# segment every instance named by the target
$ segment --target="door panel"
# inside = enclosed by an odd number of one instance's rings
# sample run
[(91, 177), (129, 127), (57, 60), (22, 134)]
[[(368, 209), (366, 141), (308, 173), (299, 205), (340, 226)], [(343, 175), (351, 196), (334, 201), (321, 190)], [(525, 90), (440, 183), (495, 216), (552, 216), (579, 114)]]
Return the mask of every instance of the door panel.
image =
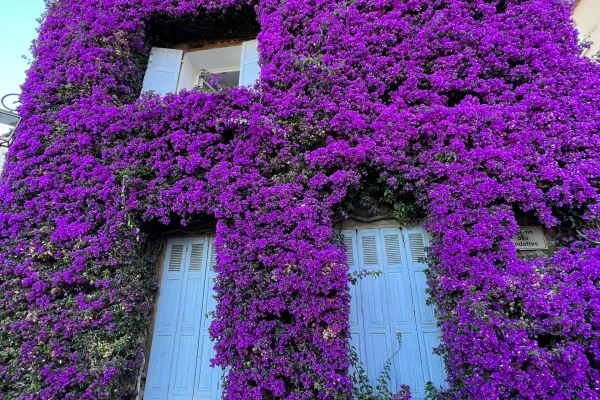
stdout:
[[(208, 330), (205, 316), (207, 307), (215, 305), (212, 295), (212, 285), (206, 281), (213, 275), (208, 274), (210, 260), (215, 258), (209, 256), (212, 240), (207, 238), (170, 239), (167, 248), (167, 254), (159, 296), (158, 307), (144, 398), (160, 400), (181, 399), (191, 400), (196, 390), (196, 398), (219, 399), (219, 375), (214, 379), (205, 379), (212, 376), (211, 369), (203, 368), (209, 365), (209, 360), (215, 355), (212, 343), (208, 338)], [(198, 385), (203, 385), (203, 394), (209, 397), (198, 396)]]
[(443, 361), (441, 357), (433, 353), (433, 349), (439, 345), (439, 340), (440, 332), (435, 315), (435, 310), (433, 306), (426, 303), (427, 295), (427, 285), (425, 271), (428, 268), (423, 259), (426, 255), (426, 248), (428, 244), (427, 232), (421, 227), (408, 227), (403, 230), (405, 241), (407, 243), (406, 251), (409, 256), (408, 266), (411, 272), (411, 283), (416, 312), (415, 317), (423, 361), (423, 369), (425, 377), (425, 381), (430, 381), (437, 387), (445, 387), (445, 381), (446, 375)]
[(413, 295), (411, 289), (409, 270), (406, 265), (406, 257), (403, 253), (403, 240), (399, 229), (379, 229), (379, 236), (385, 256), (382, 264), (383, 272), (382, 276), (386, 286), (385, 296), (380, 301), (388, 310), (390, 328), (392, 332), (392, 351), (387, 355), (386, 359), (390, 357), (397, 351), (392, 360), (392, 391), (397, 390), (401, 384), (410, 385), (414, 398), (419, 400), (425, 384), (420, 344), (418, 339), (417, 326), (415, 322)]
[[(364, 340), (364, 334), (362, 330), (362, 303), (359, 301), (360, 297), (360, 287), (357, 283), (356, 285), (350, 285), (351, 302), (350, 306), (350, 326), (351, 344), (354, 348), (358, 356), (361, 360), (365, 359), (366, 352)], [(344, 236), (343, 241), (347, 265), (350, 273), (355, 273), (359, 271), (357, 264), (357, 246), (356, 231), (342, 231)], [(351, 375), (356, 371), (350, 370)]]
[(383, 251), (379, 237), (379, 230), (361, 230), (357, 232), (359, 270), (364, 269), (371, 271), (381, 270), (384, 274), (375, 278), (371, 276), (363, 279), (359, 282), (361, 297), (357, 300), (361, 303), (362, 313), (362, 324), (361, 329), (364, 335), (366, 353), (363, 359), (373, 388), (377, 385), (376, 380), (383, 369), (386, 361), (393, 352), (393, 334), (389, 323), (390, 319), (387, 307), (383, 306), (382, 300), (387, 298), (387, 288), (385, 276), (387, 272), (382, 261), (384, 257)]
[(145, 391), (145, 399), (166, 399), (169, 387), (177, 326), (177, 316), (179, 311), (181, 286), (183, 281), (183, 269), (187, 249), (185, 239), (176, 239), (169, 242), (165, 259), (164, 270), (159, 292), (157, 311), (154, 330)]
[(377, 385), (376, 380), (384, 369), (385, 363), (391, 353), (389, 337), (388, 333), (383, 328), (379, 329), (374, 328), (365, 334), (366, 346), (367, 353), (365, 366), (370, 380), (370, 384), (374, 389)]
[[(427, 242), (424, 231), (419, 227), (407, 232), (391, 228), (343, 231), (346, 256), (350, 271), (381, 271), (381, 276), (368, 276), (349, 288), (352, 297), (350, 318), (352, 345), (356, 348), (373, 387), (386, 362), (393, 354), (391, 372), (392, 377), (390, 390), (397, 390), (401, 384), (410, 384), (414, 399), (423, 399), (425, 383), (429, 380), (440, 386), (445, 378), (443, 362), (440, 357), (433, 354), (432, 349), (439, 344), (439, 333), (433, 307), (426, 305), (426, 277), (424, 271), (427, 267), (422, 261), (426, 254), (425, 249)], [(401, 339), (401, 346), (397, 339), (399, 335)]]
[(422, 325), (429, 325), (437, 328), (437, 323), (434, 312), (434, 308), (430, 305), (427, 305), (426, 300), (427, 299), (426, 290), (427, 286), (425, 273), (421, 271), (415, 271), (413, 276), (416, 286), (416, 293), (419, 313)]
[(186, 260), (183, 268), (185, 284), (181, 293), (181, 303), (178, 318), (176, 341), (176, 350), (173, 357), (173, 364), (171, 370), (171, 379), (168, 399), (191, 399), (193, 394), (196, 363), (196, 355), (198, 351), (198, 343), (200, 332), (200, 313), (204, 297), (204, 282), (205, 268), (201, 268), (206, 262), (207, 257), (206, 252), (205, 238), (189, 238), (187, 242)]
[(389, 389), (393, 391), (398, 389), (403, 384), (409, 384), (413, 393), (413, 398), (420, 398), (424, 388), (425, 379), (424, 378), (421, 353), (418, 338), (414, 331), (403, 331), (401, 339), (401, 345), (395, 342), (394, 351), (400, 350), (395, 356), (392, 366), (392, 382), (393, 386)]
[(427, 351), (426, 353), (427, 367), (431, 381), (438, 387), (446, 387), (445, 380), (447, 376), (444, 363), (443, 358), (433, 353), (433, 349), (440, 345), (439, 331), (435, 332), (428, 332), (424, 333), (424, 337), (425, 347)]
[(214, 269), (216, 265), (216, 251), (214, 245), (214, 240), (212, 237), (209, 242), (209, 262), (205, 271), (204, 290), (205, 296), (201, 310), (200, 341), (199, 345), (200, 350), (197, 357), (195, 399), (208, 399), (215, 400), (220, 399), (222, 390), (221, 383), (222, 369), (217, 367), (214, 368), (210, 366), (210, 361), (215, 355), (213, 342), (210, 340), (209, 329), (211, 318), (209, 312), (215, 311), (216, 305), (216, 301), (214, 297), (214, 280), (216, 276)]

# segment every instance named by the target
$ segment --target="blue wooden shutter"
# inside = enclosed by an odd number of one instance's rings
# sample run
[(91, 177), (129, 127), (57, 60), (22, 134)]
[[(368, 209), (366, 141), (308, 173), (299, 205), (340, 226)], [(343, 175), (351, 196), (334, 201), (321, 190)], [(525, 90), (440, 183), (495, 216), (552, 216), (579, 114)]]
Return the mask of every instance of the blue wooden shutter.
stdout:
[[(393, 338), (389, 323), (388, 309), (385, 305), (389, 300), (384, 276), (376, 277), (371, 276), (361, 280), (359, 289), (360, 296), (359, 301), (362, 312), (362, 328), (364, 344), (364, 362), (373, 387), (377, 386), (375, 381), (383, 369), (386, 361), (392, 353), (393, 345)], [(379, 236), (379, 230), (375, 229), (358, 230), (357, 238), (359, 261), (359, 270), (365, 269), (369, 271), (383, 270), (383, 256)]]
[(142, 92), (153, 91), (160, 95), (164, 95), (176, 92), (183, 54), (182, 50), (169, 49), (163, 48), (153, 47), (151, 52), (147, 69), (144, 78)]
[(171, 370), (171, 380), (169, 392), (169, 399), (189, 399), (193, 396), (196, 365), (197, 365), (198, 344), (202, 319), (202, 308), (205, 291), (205, 280), (208, 244), (206, 238), (187, 239), (188, 249), (184, 272), (184, 282), (182, 288), (178, 318), (178, 327), (175, 340), (175, 346)]
[[(424, 399), (424, 385), (429, 379), (437, 385), (443, 385), (445, 374), (441, 358), (432, 354), (432, 348), (437, 345), (439, 332), (432, 307), (425, 305), (426, 294), (424, 271), (426, 265), (422, 263), (422, 258), (426, 256), (425, 249), (427, 241), (424, 231), (420, 228), (412, 228), (403, 234), (401, 230), (396, 228), (343, 231), (346, 250), (346, 258), (351, 271), (367, 270), (383, 272), (379, 277), (370, 276), (363, 279), (350, 291), (352, 296), (350, 324), (353, 344), (358, 351), (360, 359), (364, 365), (373, 388), (387, 360), (397, 351), (392, 363), (390, 390), (396, 390), (402, 384), (410, 385), (414, 400)], [(397, 340), (397, 335), (401, 335), (401, 346)]]
[(210, 321), (206, 317), (206, 313), (214, 308), (215, 302), (212, 291), (214, 272), (208, 267), (214, 263), (213, 241), (209, 238), (169, 239), (159, 296), (158, 307), (144, 398), (153, 400), (182, 399), (220, 399), (219, 379), (221, 370), (210, 368), (210, 359), (214, 354), (213, 346), (208, 337), (208, 325)]
[(443, 360), (440, 356), (433, 354), (433, 349), (439, 345), (440, 330), (437, 324), (434, 307), (426, 303), (427, 295), (426, 291), (427, 285), (425, 271), (427, 267), (423, 260), (426, 256), (426, 248), (428, 245), (428, 238), (425, 230), (421, 227), (410, 227), (404, 229), (404, 235), (409, 263), (413, 292), (413, 296), (415, 303), (415, 316), (420, 339), (424, 363), (425, 381), (430, 381), (435, 385), (445, 387), (446, 374)]
[[(393, 360), (392, 369), (392, 379), (393, 389), (397, 389), (402, 384), (409, 384), (416, 400), (423, 391), (425, 383), (418, 329), (415, 322), (414, 313), (415, 309), (406, 259), (403, 249), (404, 245), (400, 229), (394, 228), (389, 229), (381, 229), (379, 238), (384, 251), (383, 266), (383, 274), (381, 278), (385, 281), (386, 292), (381, 300), (383, 305), (387, 305), (389, 312), (389, 324), (392, 334), (392, 350), (388, 355), (388, 357), (398, 351)], [(401, 345), (397, 339), (399, 334), (401, 338)]]
[(222, 369), (217, 367), (214, 368), (210, 366), (210, 361), (214, 356), (214, 345), (209, 336), (209, 328), (211, 319), (208, 313), (215, 310), (216, 306), (216, 301), (214, 297), (214, 288), (216, 273), (214, 269), (216, 265), (216, 252), (214, 244), (214, 237), (209, 240), (209, 264), (206, 269), (205, 286), (204, 290), (205, 296), (201, 313), (201, 319), (199, 349), (197, 357), (196, 377), (195, 394), (194, 399), (205, 399), (216, 400), (220, 399), (222, 390), (221, 381)]
[(175, 239), (169, 241), (167, 248), (163, 273), (159, 292), (159, 296), (150, 357), (146, 385), (144, 392), (144, 398), (150, 400), (167, 399), (171, 374), (171, 362), (173, 358), (175, 340), (181, 296), (181, 292), (187, 252), (187, 243), (185, 239)]
[[(360, 281), (354, 285), (350, 285), (351, 302), (350, 317), (350, 322), (351, 344), (355, 348), (358, 355), (361, 360), (365, 359), (364, 339), (362, 317), (362, 303), (360, 300)], [(346, 260), (350, 273), (359, 272), (358, 265), (356, 244), (357, 242), (356, 231), (352, 230), (346, 230), (341, 232), (344, 235), (343, 242)]]
[(258, 54), (258, 41), (255, 40), (242, 43), (242, 50), (240, 68), (240, 75), (239, 86), (247, 86), (254, 85), (259, 78), (260, 70), (258, 62), (259, 59)]

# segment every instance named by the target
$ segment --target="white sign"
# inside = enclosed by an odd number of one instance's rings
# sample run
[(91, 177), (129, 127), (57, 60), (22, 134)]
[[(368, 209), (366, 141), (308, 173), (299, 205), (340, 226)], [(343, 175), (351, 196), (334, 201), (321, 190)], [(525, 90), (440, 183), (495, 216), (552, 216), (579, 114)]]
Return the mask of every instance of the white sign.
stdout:
[(522, 250), (527, 250), (546, 249), (548, 248), (543, 232), (542, 228), (539, 226), (521, 226), (519, 231), (511, 240), (515, 245), (517, 249)]

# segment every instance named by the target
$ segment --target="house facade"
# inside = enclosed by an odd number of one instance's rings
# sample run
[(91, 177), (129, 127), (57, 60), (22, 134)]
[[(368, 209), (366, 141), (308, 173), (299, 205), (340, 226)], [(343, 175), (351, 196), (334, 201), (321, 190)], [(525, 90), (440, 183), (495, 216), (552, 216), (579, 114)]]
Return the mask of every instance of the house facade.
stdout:
[[(427, 237), (422, 225), (399, 220), (391, 215), (376, 223), (346, 222), (347, 230), (342, 222), (336, 231), (343, 239), (346, 262), (352, 275), (366, 271), (382, 275), (351, 284), (350, 338), (351, 343), (365, 368), (368, 384), (375, 388), (388, 360), (392, 362), (389, 383), (392, 389), (410, 385), (412, 398), (424, 400), (427, 381), (441, 388), (445, 385), (445, 371), (442, 357), (432, 352), (439, 344), (439, 332), (433, 305), (427, 305), (425, 265)], [(213, 236), (193, 236), (167, 239), (166, 253), (160, 265), (160, 278), (150, 351), (146, 352), (147, 368), (140, 381), (139, 398), (158, 399), (176, 398), (219, 399), (222, 395), (222, 369), (210, 367), (214, 352), (209, 332), (210, 319), (206, 316), (215, 311), (213, 284), (215, 280), (216, 250)], [(190, 90), (218, 93), (216, 88), (254, 86), (260, 75), (258, 48), (258, 40), (232, 41), (212, 44), (198, 49), (186, 44), (173, 46), (178, 48), (152, 48), (143, 81), (142, 92), (150, 91), (162, 95)], [(212, 84), (206, 72), (219, 79)]]
[(0, 305), (0, 398), (39, 399), (594, 399), (600, 397), (600, 265), (598, 217), (600, 155), (600, 67), (582, 54), (571, 17), (574, 4), (562, 1), (361, 1), (319, 2), (267, 1), (58, 0), (50, 3), (34, 48), (34, 61), (23, 89), (20, 128), (6, 160), (2, 181)]

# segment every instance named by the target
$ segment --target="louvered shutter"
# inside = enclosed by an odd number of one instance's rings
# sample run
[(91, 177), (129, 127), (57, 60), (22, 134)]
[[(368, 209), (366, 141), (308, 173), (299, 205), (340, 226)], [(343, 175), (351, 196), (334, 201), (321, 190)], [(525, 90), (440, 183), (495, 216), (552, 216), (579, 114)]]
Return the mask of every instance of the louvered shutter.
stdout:
[[(432, 339), (436, 339), (439, 332), (435, 323), (435, 316), (427, 317), (429, 310), (423, 310), (426, 293), (419, 274), (424, 274), (425, 265), (421, 262), (426, 255), (425, 250), (427, 239), (422, 228), (414, 228), (404, 233), (396, 228), (350, 231), (343, 231), (346, 251), (346, 259), (351, 271), (359, 271), (365, 269), (369, 271), (381, 271), (381, 275), (377, 277), (369, 276), (359, 281), (355, 288), (351, 287), (351, 325), (352, 343), (359, 350), (359, 356), (365, 367), (371, 383), (374, 388), (386, 361), (398, 350), (392, 362), (391, 379), (391, 387), (397, 387), (402, 384), (410, 385), (414, 400), (421, 400), (425, 398), (424, 388), (427, 381), (431, 380), (438, 385), (442, 385), (444, 380), (443, 366), (440, 358), (432, 354)], [(401, 345), (396, 339), (401, 335)]]
[(373, 388), (377, 384), (376, 380), (384, 368), (386, 361), (393, 352), (393, 338), (389, 323), (390, 319), (387, 304), (390, 300), (387, 292), (385, 267), (383, 250), (381, 244), (379, 229), (366, 229), (357, 231), (357, 247), (359, 270), (376, 271), (383, 271), (383, 276), (370, 276), (361, 280), (359, 290), (359, 306), (362, 311), (362, 326), (361, 333), (363, 337), (364, 345), (363, 359)]
[(254, 85), (258, 80), (260, 72), (258, 52), (258, 41), (255, 40), (242, 43), (242, 50), (240, 68), (240, 75), (239, 86), (247, 86)]
[(164, 95), (176, 92), (183, 54), (182, 50), (169, 49), (163, 48), (153, 47), (150, 56), (149, 61), (143, 82), (142, 92), (153, 91), (160, 95)]
[[(360, 297), (360, 288), (361, 282), (360, 280), (355, 284), (351, 284), (350, 287), (351, 300), (350, 309), (350, 322), (351, 344), (356, 350), (360, 358), (363, 359), (365, 354), (364, 350), (364, 340), (362, 332), (362, 311)], [(346, 261), (349, 268), (349, 272), (352, 273), (359, 271), (357, 264), (357, 251), (356, 246), (357, 242), (356, 231), (352, 230), (346, 230), (341, 232), (343, 235), (343, 243)]]
[(346, 262), (349, 268), (349, 272), (355, 272), (356, 270), (355, 256), (356, 252), (355, 248), (356, 244), (356, 232), (351, 230), (346, 230), (341, 232), (343, 236), (343, 243)]
[(437, 386), (444, 386), (446, 374), (442, 358), (440, 356), (433, 354), (433, 349), (439, 345), (439, 338), (440, 332), (435, 315), (434, 306), (426, 304), (427, 296), (427, 285), (425, 271), (428, 267), (424, 260), (427, 255), (426, 248), (428, 245), (428, 239), (426, 231), (421, 227), (409, 227), (404, 229), (404, 236), (406, 244), (406, 249), (410, 262), (408, 263), (410, 271), (412, 283), (413, 298), (415, 303), (415, 317), (420, 338), (423, 356), (426, 361), (424, 365), (425, 369), (426, 379), (431, 381)]
[(205, 399), (216, 400), (221, 399), (221, 391), (222, 393), (221, 381), (222, 369), (217, 367), (211, 367), (210, 360), (215, 356), (214, 344), (210, 339), (209, 329), (211, 321), (209, 312), (214, 311), (216, 307), (216, 301), (214, 297), (214, 280), (216, 276), (215, 268), (216, 266), (216, 250), (214, 244), (214, 237), (208, 241), (209, 245), (209, 264), (206, 270), (204, 289), (205, 296), (201, 313), (201, 320), (199, 344), (199, 349), (197, 359), (195, 392), (194, 399)]
[(209, 262), (214, 262), (214, 251), (211, 238), (170, 239), (168, 243), (163, 275), (161, 282), (156, 320), (144, 398), (155, 400), (202, 398), (216, 400), (221, 398), (219, 384), (220, 370), (210, 368), (210, 360), (215, 353), (208, 337), (208, 325), (210, 321), (206, 317), (207, 310), (214, 309), (215, 302), (212, 289), (214, 273), (209, 267)]
[[(401, 231), (396, 228), (380, 229), (380, 239), (382, 244), (384, 256), (384, 263), (382, 279), (385, 283), (385, 291), (382, 301), (388, 308), (389, 317), (388, 321), (391, 332), (391, 341), (392, 351), (388, 353), (388, 357), (398, 351), (393, 361), (392, 368), (392, 381), (396, 388), (402, 384), (409, 384), (414, 394), (413, 398), (418, 399), (420, 394), (423, 390), (426, 382), (423, 369), (421, 349), (418, 331), (415, 321), (414, 312), (413, 296)], [(397, 339), (399, 334), (401, 338), (401, 345)]]
[(171, 362), (173, 357), (181, 295), (181, 287), (183, 281), (187, 250), (187, 244), (185, 239), (170, 240), (167, 248), (161, 284), (159, 290), (159, 298), (154, 330), (144, 398), (149, 399), (167, 399), (171, 373)]
[(175, 343), (169, 393), (169, 398), (189, 398), (193, 395), (196, 364), (196, 356), (198, 352), (198, 344), (202, 319), (202, 307), (205, 291), (205, 283), (206, 265), (208, 256), (207, 251), (208, 244), (206, 238), (192, 238), (187, 240), (188, 253), (184, 267), (184, 282), (182, 289), (178, 318), (178, 326)]

